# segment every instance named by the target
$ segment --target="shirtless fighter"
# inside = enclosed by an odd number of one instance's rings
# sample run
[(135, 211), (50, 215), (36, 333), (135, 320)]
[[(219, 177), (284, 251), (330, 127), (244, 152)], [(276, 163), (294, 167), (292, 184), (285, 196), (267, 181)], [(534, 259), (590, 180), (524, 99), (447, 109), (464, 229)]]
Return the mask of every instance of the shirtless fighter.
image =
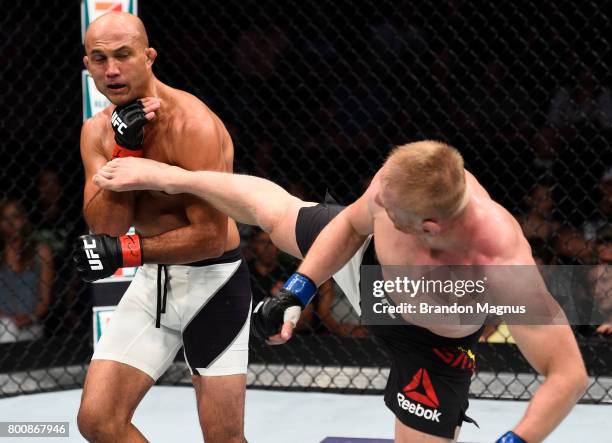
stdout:
[[(192, 195), (169, 195), (152, 191), (117, 193), (99, 188), (92, 181), (93, 175), (112, 158), (146, 157), (192, 170), (233, 171), (233, 147), (231, 139), (221, 120), (205, 105), (194, 96), (161, 83), (151, 71), (157, 52), (149, 47), (146, 31), (140, 19), (127, 13), (109, 13), (93, 22), (86, 33), (84, 62), (99, 89), (113, 104), (84, 123), (81, 135), (81, 153), (85, 171), (84, 214), (92, 233), (79, 238), (73, 259), (83, 280), (91, 281), (112, 275), (119, 267), (142, 266), (118, 305), (108, 329), (99, 342), (88, 370), (78, 416), (79, 431), (90, 441), (147, 441), (131, 421), (135, 409), (148, 390), (170, 365), (181, 345), (195, 388), (200, 422), (206, 442), (244, 442), (243, 425), (251, 296), (248, 271), (239, 251), (239, 237), (235, 222), (209, 204)], [(132, 224), (136, 229), (136, 235), (124, 235)]]
[[(393, 151), (362, 197), (345, 209), (337, 205), (308, 203), (295, 198), (273, 183), (256, 177), (222, 174), (208, 171), (190, 172), (142, 159), (119, 159), (106, 164), (93, 179), (99, 187), (116, 191), (154, 189), (172, 193), (191, 192), (238, 221), (261, 226), (280, 249), (299, 257), (308, 253), (297, 275), (290, 278), (280, 296), (267, 298), (254, 312), (254, 326), (276, 344), (289, 340), (296, 315), (314, 294), (316, 285), (332, 274), (359, 313), (359, 265), (364, 264), (528, 264), (534, 264), (529, 246), (512, 216), (492, 200), (471, 174), (464, 170), (462, 158), (456, 150), (438, 142), (425, 141), (402, 146)], [(396, 442), (441, 442), (456, 438), (462, 422), (471, 420), (465, 415), (473, 364), (454, 366), (448, 363), (463, 353), (470, 358), (482, 329), (478, 326), (431, 325), (427, 327), (407, 326), (380, 326), (371, 328), (389, 350), (391, 368), (384, 401), (396, 416)], [(547, 378), (534, 395), (522, 420), (498, 441), (503, 442), (540, 442), (559, 424), (583, 393), (588, 381), (582, 358), (570, 328), (566, 325), (514, 325), (508, 326), (521, 351), (534, 368)], [(428, 386), (435, 398), (409, 394), (411, 384)], [(273, 336), (282, 327), (281, 333)]]

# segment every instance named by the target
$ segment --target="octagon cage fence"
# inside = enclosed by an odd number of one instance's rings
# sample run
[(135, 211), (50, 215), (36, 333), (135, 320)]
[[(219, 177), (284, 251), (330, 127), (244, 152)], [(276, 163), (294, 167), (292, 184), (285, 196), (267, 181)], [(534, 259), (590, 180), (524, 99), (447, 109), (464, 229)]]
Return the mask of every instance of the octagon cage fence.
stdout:
[[(612, 100), (610, 89), (610, 19), (604, 2), (552, 1), (495, 2), (452, 0), (379, 1), (311, 0), (295, 2), (227, 0), (211, 6), (194, 0), (142, 0), (138, 13), (146, 25), (151, 45), (159, 52), (153, 71), (165, 83), (198, 96), (223, 119), (235, 144), (235, 171), (268, 178), (306, 200), (319, 201), (328, 193), (345, 205), (357, 198), (392, 147), (412, 141), (436, 138), (460, 150), (467, 168), (520, 223), (539, 263), (554, 265), (590, 265), (605, 270), (612, 257), (612, 158), (611, 154)], [(92, 314), (97, 286), (80, 283), (70, 263), (71, 246), (77, 236), (87, 231), (81, 212), (83, 179), (79, 150), (79, 133), (82, 122), (81, 82), (82, 56), (79, 1), (42, 0), (4, 4), (0, 30), (3, 117), (0, 127), (3, 150), (0, 277), (0, 397), (82, 386), (92, 349)], [(269, 347), (252, 337), (248, 381), (249, 387), (369, 393), (381, 393), (388, 374), (388, 357), (356, 315), (337, 286), (330, 281), (303, 317), (295, 337), (285, 346)], [(529, 399), (541, 380), (520, 354), (504, 324), (487, 329), (477, 349), (477, 367), (470, 393), (475, 398)], [(611, 368), (612, 292), (609, 286), (590, 293), (600, 318), (597, 324), (572, 326), (592, 380), (581, 402), (612, 402)], [(251, 263), (254, 296), (273, 293), (299, 263), (276, 250), (265, 233), (241, 225), (244, 249)], [(39, 253), (8, 263), (10, 229), (18, 218), (23, 251), (51, 250), (52, 277), (42, 279)], [(190, 378), (180, 353), (159, 384), (190, 384)]]

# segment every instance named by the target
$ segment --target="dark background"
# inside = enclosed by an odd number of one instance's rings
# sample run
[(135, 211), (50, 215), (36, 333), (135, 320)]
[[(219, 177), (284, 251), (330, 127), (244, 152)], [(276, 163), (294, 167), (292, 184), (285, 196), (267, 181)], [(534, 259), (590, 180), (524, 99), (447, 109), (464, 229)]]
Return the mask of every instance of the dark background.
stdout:
[[(560, 244), (558, 238), (578, 238), (583, 248), (589, 240), (609, 245), (609, 237), (588, 240), (582, 233), (586, 221), (609, 216), (598, 205), (607, 196), (601, 177), (612, 164), (610, 141), (612, 110), (606, 108), (610, 83), (610, 2), (556, 1), (495, 2), (485, 1), (233, 1), (214, 2), (141, 0), (139, 13), (158, 52), (155, 71), (160, 80), (198, 96), (223, 119), (235, 142), (235, 171), (267, 177), (306, 199), (321, 200), (327, 190), (343, 204), (355, 200), (394, 145), (429, 138), (444, 140), (462, 151), (467, 167), (500, 203), (518, 217), (528, 212), (524, 201), (535, 186), (542, 183), (552, 191), (553, 207), (543, 221), (558, 230), (544, 238), (529, 238), (547, 263), (593, 264), (606, 262), (594, 252), (584, 254)], [(78, 1), (43, 0), (5, 3), (0, 24), (0, 95), (3, 116), (0, 120), (1, 159), (0, 191), (6, 197), (22, 198), (34, 216), (38, 176), (44, 166), (57, 171), (63, 187), (64, 222), (80, 220), (83, 176), (79, 153), (79, 133), (82, 122), (81, 61), (83, 55)], [(87, 288), (74, 282), (66, 255), (56, 258), (59, 269), (55, 305), (58, 312), (72, 311), (82, 320), (64, 324), (64, 314), (55, 316), (47, 338), (70, 337), (79, 362), (89, 351), (88, 321), (90, 301)], [(554, 117), (565, 90), (573, 112)], [(73, 224), (74, 235), (85, 228), (82, 222)], [(76, 293), (65, 302), (68, 286)]]

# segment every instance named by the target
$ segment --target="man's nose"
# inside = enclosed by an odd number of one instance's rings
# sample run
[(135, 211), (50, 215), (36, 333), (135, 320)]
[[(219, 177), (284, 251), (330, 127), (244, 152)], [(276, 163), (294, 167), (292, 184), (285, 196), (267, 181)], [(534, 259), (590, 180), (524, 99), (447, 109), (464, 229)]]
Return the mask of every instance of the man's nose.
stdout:
[(110, 77), (114, 77), (119, 75), (119, 67), (117, 61), (111, 58), (108, 59), (108, 60), (106, 72), (106, 76)]

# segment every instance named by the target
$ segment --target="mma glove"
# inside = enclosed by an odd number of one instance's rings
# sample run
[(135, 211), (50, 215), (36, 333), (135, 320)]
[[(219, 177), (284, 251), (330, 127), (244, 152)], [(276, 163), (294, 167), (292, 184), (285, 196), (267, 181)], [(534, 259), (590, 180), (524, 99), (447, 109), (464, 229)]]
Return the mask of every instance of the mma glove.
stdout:
[(508, 432), (499, 438), (496, 442), (497, 443), (527, 443), (526, 441), (513, 432), (512, 431), (508, 431)]
[(145, 116), (144, 108), (139, 99), (126, 105), (116, 107), (112, 114), (111, 123), (114, 133), (115, 147), (111, 158), (128, 157), (143, 157), (144, 131), (144, 127), (148, 121)]
[(73, 254), (73, 261), (80, 276), (85, 282), (90, 282), (113, 275), (119, 268), (140, 266), (143, 262), (142, 255), (142, 242), (140, 236), (136, 234), (134, 235), (126, 235), (119, 237), (113, 237), (105, 235), (86, 235), (80, 236), (76, 242)]
[(254, 309), (251, 320), (254, 333), (260, 338), (264, 340), (279, 333), (285, 321), (290, 321), (296, 324), (299, 319), (300, 313), (311, 300), (315, 294), (317, 288), (314, 282), (308, 277), (299, 273), (294, 273), (287, 281), (277, 296), (264, 298)]

